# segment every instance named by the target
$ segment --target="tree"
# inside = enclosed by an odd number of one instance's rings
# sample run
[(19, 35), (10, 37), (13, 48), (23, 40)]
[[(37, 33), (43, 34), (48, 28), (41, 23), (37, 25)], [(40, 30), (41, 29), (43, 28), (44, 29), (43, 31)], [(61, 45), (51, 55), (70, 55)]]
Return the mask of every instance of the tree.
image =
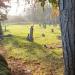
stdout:
[[(59, 4), (60, 10), (59, 8), (60, 12), (60, 24), (62, 36), (62, 40), (63, 46), (64, 51), (62, 52), (64, 52), (63, 56), (64, 54), (64, 63), (65, 67), (64, 65), (65, 72), (64, 75), (75, 75), (75, 0), (59, 0)], [(56, 0), (51, 1), (53, 0), (49, 0), (49, 2), (51, 2), (54, 6), (54, 2), (56, 4), (57, 3)], [(39, 0), (42, 1), (44, 0)]]
[[(3, 33), (1, 23), (0, 21), (0, 35), (4, 34)], [(0, 36), (0, 38), (1, 38), (1, 37)]]
[(6, 10), (8, 6), (9, 5), (7, 5), (3, 2), (9, 1), (7, 0), (0, 0), (0, 35), (1, 37), (3, 34), (1, 23), (3, 21), (7, 19), (7, 15), (5, 14), (3, 14), (3, 12), (1, 10), (2, 9), (6, 11), (7, 12)]
[[(0, 75), (11, 75), (11, 72), (9, 68), (8, 69), (8, 65), (5, 59), (1, 54), (0, 57)], [(7, 4), (6, 6), (4, 2), (8, 0), (0, 0), (0, 37), (1, 39), (3, 34), (2, 30), (1, 21), (5, 20), (6, 18), (7, 20), (7, 16), (1, 12), (1, 8), (2, 10), (3, 8), (6, 9), (7, 8)], [(1, 41), (0, 40), (0, 42), (1, 42)]]
[(60, 0), (60, 4), (59, 2), (60, 6), (60, 20), (61, 28), (62, 36), (62, 40), (64, 51), (64, 57), (65, 71), (65, 75), (75, 75), (75, 0)]

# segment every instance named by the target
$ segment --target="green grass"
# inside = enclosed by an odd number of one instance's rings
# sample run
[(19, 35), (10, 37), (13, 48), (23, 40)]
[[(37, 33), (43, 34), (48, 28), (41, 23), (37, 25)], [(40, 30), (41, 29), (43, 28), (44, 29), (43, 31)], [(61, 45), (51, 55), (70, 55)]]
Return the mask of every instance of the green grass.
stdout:
[[(30, 25), (8, 25), (7, 28), (7, 32), (4, 32), (5, 35), (10, 34), (11, 34), (14, 36), (10, 38), (4, 38), (3, 42), (4, 42), (5, 47), (7, 50), (7, 56), (8, 58), (12, 56), (12, 57), (16, 58), (20, 58), (27, 61), (31, 61), (36, 60), (42, 62), (46, 64), (52, 62), (54, 59), (55, 63), (55, 64), (59, 64), (60, 66), (57, 68), (61, 68), (59, 67), (64, 64), (61, 63), (63, 63), (61, 59), (62, 55), (62, 50), (61, 48), (49, 49), (43, 47), (44, 44), (49, 44), (47, 45), (55, 46), (55, 44), (59, 45), (61, 44), (61, 40), (57, 39), (58, 38), (56, 37), (61, 35), (60, 31), (60, 27), (58, 26), (53, 26), (55, 27), (47, 25), (47, 27), (48, 28), (44, 29), (38, 25), (35, 25), (34, 28), (34, 42), (30, 42), (26, 40), (26, 38), (29, 32)], [(45, 37), (42, 37), (41, 35), (43, 31), (45, 33)], [(54, 28), (54, 33), (51, 32), (51, 29)]]

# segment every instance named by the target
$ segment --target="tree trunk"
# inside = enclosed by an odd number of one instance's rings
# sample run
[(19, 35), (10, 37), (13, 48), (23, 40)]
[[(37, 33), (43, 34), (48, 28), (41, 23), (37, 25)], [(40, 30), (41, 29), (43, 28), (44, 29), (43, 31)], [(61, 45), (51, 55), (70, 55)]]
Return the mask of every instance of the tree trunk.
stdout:
[(68, 75), (75, 75), (75, 0), (59, 0), (60, 12), (60, 23), (62, 36), (62, 40), (64, 51), (63, 50), (64, 54), (64, 61), (65, 67), (64, 65), (65, 73), (63, 74)]
[(7, 26), (5, 24), (5, 33), (7, 30)]
[(0, 23), (0, 35), (3, 35), (2, 26), (1, 25), (1, 21)]

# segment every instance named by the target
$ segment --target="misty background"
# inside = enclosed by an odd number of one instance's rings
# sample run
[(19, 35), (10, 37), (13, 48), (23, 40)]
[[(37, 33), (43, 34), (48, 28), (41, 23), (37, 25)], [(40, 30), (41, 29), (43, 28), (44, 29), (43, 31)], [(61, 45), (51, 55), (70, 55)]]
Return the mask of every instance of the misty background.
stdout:
[(28, 0), (27, 1), (25, 5), (24, 3), (24, 6), (22, 1), (17, 9), (17, 6), (15, 1), (17, 0), (13, 0), (12, 4), (10, 5), (14, 7), (11, 7), (11, 9), (8, 13), (8, 20), (5, 21), (5, 23), (19, 24), (26, 24), (30, 23), (37, 24), (58, 24), (59, 22), (59, 16), (53, 18), (51, 17), (52, 15), (51, 16), (52, 10), (52, 8), (51, 6), (47, 1), (45, 7), (44, 8), (44, 12), (43, 9), (40, 5), (40, 3), (36, 3), (34, 6), (34, 2), (30, 0), (29, 0), (29, 4), (28, 1)]

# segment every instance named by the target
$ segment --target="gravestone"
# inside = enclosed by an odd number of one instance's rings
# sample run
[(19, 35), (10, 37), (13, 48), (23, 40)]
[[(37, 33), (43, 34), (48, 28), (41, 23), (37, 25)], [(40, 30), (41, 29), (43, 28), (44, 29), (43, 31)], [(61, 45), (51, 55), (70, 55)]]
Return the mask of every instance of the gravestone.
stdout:
[(52, 34), (54, 31), (54, 29), (51, 29)]
[(28, 40), (32, 42), (33, 42), (33, 38), (34, 40), (33, 35), (33, 26), (31, 26), (30, 31), (30, 32), (27, 36), (27, 40)]

